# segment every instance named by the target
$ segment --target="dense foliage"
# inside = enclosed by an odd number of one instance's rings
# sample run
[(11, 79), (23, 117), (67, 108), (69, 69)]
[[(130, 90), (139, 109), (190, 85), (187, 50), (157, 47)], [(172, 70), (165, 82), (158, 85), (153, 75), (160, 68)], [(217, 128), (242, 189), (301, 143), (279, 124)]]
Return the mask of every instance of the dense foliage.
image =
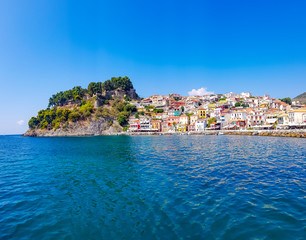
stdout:
[(240, 102), (236, 102), (235, 105), (235, 107), (241, 107), (245, 108), (249, 106), (250, 105), (243, 103), (241, 100)]
[(163, 113), (165, 111), (162, 109), (154, 109), (153, 112), (156, 113)]
[[(126, 125), (131, 114), (137, 112), (136, 106), (128, 103), (131, 99), (127, 96), (125, 96), (123, 101), (118, 99), (114, 100), (111, 95), (100, 95), (106, 91), (111, 91), (119, 88), (125, 91), (127, 91), (133, 88), (132, 83), (128, 77), (114, 77), (104, 82), (91, 82), (86, 90), (78, 86), (66, 91), (62, 91), (53, 95), (49, 100), (49, 104), (47, 109), (39, 111), (37, 116), (30, 119), (28, 123), (30, 129), (40, 128), (41, 129), (56, 129), (60, 127), (67, 127), (70, 122), (76, 122), (82, 120), (86, 120), (92, 117), (99, 118), (101, 117), (106, 118), (109, 124), (113, 124), (113, 120), (117, 119), (119, 124), (122, 126)], [(95, 99), (99, 100), (101, 107), (94, 109), (93, 103)], [(61, 108), (60, 106), (67, 105), (68, 103), (72, 103), (70, 110)], [(97, 94), (98, 96), (92, 97)]]
[(218, 120), (214, 117), (210, 118), (208, 120), (208, 127), (210, 127), (210, 124), (218, 122), (216, 121)]
[(53, 95), (52, 96), (49, 100), (49, 107), (54, 106), (61, 106), (68, 103), (69, 100), (82, 100), (82, 99), (87, 92), (87, 90), (82, 88), (79, 86), (78, 86), (66, 91), (62, 91)]
[(92, 82), (89, 84), (87, 89), (84, 89), (79, 86), (75, 87), (72, 89), (66, 91), (62, 91), (53, 95), (52, 96), (49, 100), (49, 107), (56, 106), (62, 106), (66, 104), (70, 101), (78, 101), (83, 99), (86, 94), (90, 96), (92, 96), (98, 93), (102, 93), (105, 91), (109, 91), (114, 90), (120, 88), (126, 91), (128, 91), (133, 88), (133, 85), (131, 81), (128, 77), (112, 77), (111, 80), (108, 80), (104, 82)]
[(29, 122), (28, 124), (31, 129), (38, 127), (41, 129), (50, 128), (58, 128), (60, 124), (66, 122), (73, 114), (74, 113), (67, 109), (58, 109), (54, 108), (52, 109), (40, 110), (38, 113), (37, 117), (32, 117)]

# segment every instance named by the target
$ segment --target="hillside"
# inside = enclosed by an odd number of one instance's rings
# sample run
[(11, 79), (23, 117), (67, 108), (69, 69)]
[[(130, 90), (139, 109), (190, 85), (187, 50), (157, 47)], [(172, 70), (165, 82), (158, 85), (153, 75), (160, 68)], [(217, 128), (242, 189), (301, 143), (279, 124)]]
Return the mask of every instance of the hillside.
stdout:
[(129, 103), (133, 100), (140, 100), (136, 92), (131, 81), (128, 77), (119, 77), (103, 82), (91, 82), (86, 89), (82, 88), (78, 86), (66, 91), (62, 91), (51, 96), (49, 100), (48, 108), (39, 111), (36, 117), (33, 117), (28, 121), (29, 129), (23, 136), (70, 136), (99, 135), (120, 132), (128, 122), (129, 117), (137, 111), (136, 107)]
[(306, 104), (306, 92), (305, 92), (301, 94), (292, 99), (294, 101), (299, 101), (303, 104)]

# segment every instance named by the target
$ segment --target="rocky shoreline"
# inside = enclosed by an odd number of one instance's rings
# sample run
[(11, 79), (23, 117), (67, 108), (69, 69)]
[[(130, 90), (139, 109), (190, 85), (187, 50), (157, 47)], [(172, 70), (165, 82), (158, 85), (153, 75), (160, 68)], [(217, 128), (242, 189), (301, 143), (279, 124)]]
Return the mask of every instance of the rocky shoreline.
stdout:
[(107, 121), (106, 120), (106, 119), (101, 118), (101, 119), (90, 121), (79, 121), (74, 123), (70, 123), (68, 128), (60, 128), (56, 130), (50, 129), (52, 130), (42, 129), (44, 130), (38, 129), (30, 129), (24, 134), (21, 136), (32, 137), (63, 137), (84, 136), (107, 135), (115, 135), (121, 130), (116, 121), (115, 127), (111, 126), (109, 126)]

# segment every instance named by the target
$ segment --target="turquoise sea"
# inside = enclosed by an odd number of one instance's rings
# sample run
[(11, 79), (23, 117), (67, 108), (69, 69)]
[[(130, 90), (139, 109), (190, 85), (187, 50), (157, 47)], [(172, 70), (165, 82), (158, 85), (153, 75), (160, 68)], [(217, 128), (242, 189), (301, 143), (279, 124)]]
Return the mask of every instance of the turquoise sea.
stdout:
[(251, 136), (222, 136), (115, 136), (52, 138), (32, 138), (17, 136), (0, 136), (0, 239), (143, 239), (277, 239), (306, 239), (306, 158), (306, 139)]

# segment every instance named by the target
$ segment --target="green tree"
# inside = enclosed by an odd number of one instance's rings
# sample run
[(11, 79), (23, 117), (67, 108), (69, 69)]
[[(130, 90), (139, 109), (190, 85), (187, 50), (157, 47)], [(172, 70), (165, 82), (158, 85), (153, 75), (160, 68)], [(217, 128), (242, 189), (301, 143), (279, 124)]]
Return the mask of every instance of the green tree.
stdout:
[(156, 113), (163, 113), (165, 111), (162, 109), (154, 109), (153, 112)]
[(62, 122), (66, 122), (68, 120), (69, 114), (72, 112), (68, 109), (64, 109), (63, 113), (62, 114), (61, 120)]
[(85, 119), (89, 117), (90, 117), (93, 112), (93, 104), (91, 102), (87, 102), (87, 103), (81, 106), (80, 109), (81, 114), (83, 115)]
[(77, 95), (74, 96), (74, 100), (78, 101), (76, 100), (82, 100), (81, 96)]
[(56, 117), (56, 111), (53, 109), (45, 111), (44, 119), (48, 124), (52, 123), (52, 122)]
[(32, 129), (36, 128), (38, 126), (39, 122), (39, 120), (35, 117), (33, 117), (29, 120), (28, 125), (30, 129)]
[(73, 96), (76, 101), (75, 97), (76, 98), (78, 96), (82, 99), (86, 92), (86, 90), (81, 88), (80, 86), (77, 86), (73, 88), (72, 91)]
[(91, 82), (88, 86), (88, 94), (92, 96), (93, 95), (96, 93), (97, 93), (98, 89), (97, 83), (93, 82)]
[(127, 131), (129, 128), (129, 126), (125, 127), (124, 126), (122, 130), (124, 131)]
[(147, 110), (145, 111), (150, 111), (150, 109), (154, 109), (154, 106), (150, 105), (147, 105), (143, 107)]
[(64, 110), (62, 109), (57, 109), (56, 112), (56, 118), (61, 118), (63, 115)]
[(103, 92), (104, 84), (101, 82), (91, 82), (88, 86), (88, 94), (91, 96), (98, 93), (102, 93)]
[(44, 119), (45, 114), (45, 110), (40, 110), (38, 113), (37, 118), (39, 122), (42, 122)]
[(281, 101), (286, 103), (290, 105), (292, 105), (292, 101), (290, 97), (285, 97), (287, 98), (280, 99)]
[(214, 117), (213, 117), (209, 119), (208, 122), (208, 127), (210, 127), (210, 124), (218, 122), (216, 121), (218, 120)]
[(48, 125), (48, 121), (47, 123), (44, 119), (40, 124), (40, 129), (46, 129)]
[(250, 107), (249, 106), (249, 105), (244, 103), (243, 103), (240, 105), (244, 108)]
[(137, 110), (136, 106), (131, 104), (127, 104), (124, 108), (124, 111), (134, 112), (138, 111)]
[(69, 115), (69, 120), (73, 122), (74, 122), (78, 121), (81, 117), (81, 113), (77, 110), (73, 110)]
[(120, 112), (118, 115), (118, 122), (120, 125), (121, 126), (125, 126), (128, 122), (129, 114), (131, 113), (127, 112)]
[(110, 117), (110, 114), (111, 116), (109, 109), (107, 108), (103, 108), (102, 106), (98, 108), (95, 114), (97, 118), (104, 117), (102, 118)]
[(60, 126), (60, 124), (58, 120), (53, 120), (52, 125), (54, 130), (57, 130)]

